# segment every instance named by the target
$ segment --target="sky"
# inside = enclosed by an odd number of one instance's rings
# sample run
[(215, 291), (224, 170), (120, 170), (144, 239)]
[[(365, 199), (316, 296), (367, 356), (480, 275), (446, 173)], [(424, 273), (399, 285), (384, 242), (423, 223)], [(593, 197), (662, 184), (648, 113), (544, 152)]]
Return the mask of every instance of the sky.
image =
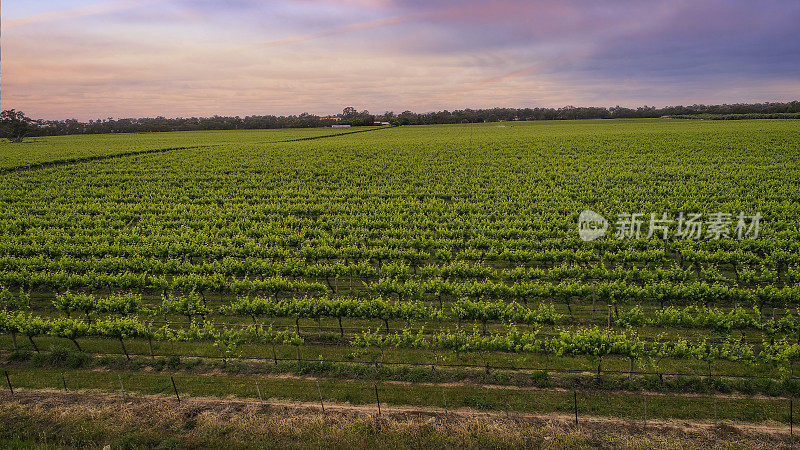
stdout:
[(494, 107), (626, 106), (630, 107), (798, 100), (800, 96), (800, 2), (792, 0), (667, 0), (545, 1), (403, 0), (7, 0), (2, 3), (2, 109), (15, 108), (34, 118), (83, 120), (127, 117), (240, 115), (336, 114), (348, 105), (375, 113)]

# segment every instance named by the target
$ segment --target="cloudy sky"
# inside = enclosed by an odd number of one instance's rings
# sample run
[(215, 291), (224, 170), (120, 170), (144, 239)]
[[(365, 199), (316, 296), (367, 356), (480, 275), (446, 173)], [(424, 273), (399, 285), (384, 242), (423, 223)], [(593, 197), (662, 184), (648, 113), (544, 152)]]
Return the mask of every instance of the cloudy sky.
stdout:
[(32, 117), (48, 119), (126, 117), (334, 113), (349, 105), (374, 112), (411, 110), (416, 111), (502, 106), (521, 107), (579, 105), (627, 106), (798, 100), (800, 96), (800, 1), (788, 0), (667, 0), (549, 1), (397, 0), (30, 0), (2, 2), (2, 108), (19, 108)]

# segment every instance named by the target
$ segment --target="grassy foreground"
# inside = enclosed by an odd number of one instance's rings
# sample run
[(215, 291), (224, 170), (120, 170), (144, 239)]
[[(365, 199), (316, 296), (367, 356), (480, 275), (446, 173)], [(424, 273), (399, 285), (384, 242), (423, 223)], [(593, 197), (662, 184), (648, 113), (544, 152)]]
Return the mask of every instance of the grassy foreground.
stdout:
[(681, 422), (650, 422), (646, 431), (639, 425), (609, 419), (587, 418), (578, 426), (573, 425), (568, 416), (504, 416), (460, 410), (447, 415), (427, 410), (397, 409), (385, 411), (379, 416), (372, 409), (328, 405), (324, 413), (310, 404), (295, 406), (274, 403), (261, 405), (256, 401), (199, 398), (185, 399), (179, 404), (174, 399), (150, 396), (128, 396), (123, 404), (119, 395), (82, 392), (63, 393), (52, 391), (18, 391), (14, 396), (4, 395), (0, 400), (0, 443), (7, 448), (61, 448), (66, 447), (101, 448), (418, 448), (435, 446), (439, 448), (708, 448), (717, 446), (727, 448), (789, 448), (792, 442), (786, 433), (766, 427), (739, 427)]
[[(122, 385), (128, 394), (173, 396), (176, 388), (182, 398), (232, 398), (256, 400), (261, 397), (289, 404), (316, 403), (322, 397), (325, 402), (347, 404), (356, 407), (376, 407), (376, 389), (382, 406), (420, 408), (438, 412), (461, 408), (493, 413), (524, 414), (574, 414), (576, 405), (580, 416), (601, 416), (640, 422), (650, 419), (703, 421), (710, 422), (714, 420), (765, 424), (788, 429), (790, 400), (785, 397), (772, 397), (761, 395), (685, 393), (668, 388), (666, 392), (653, 391), (640, 384), (636, 389), (631, 379), (618, 384), (607, 377), (601, 381), (587, 380), (563, 387), (553, 386), (549, 378), (536, 378), (542, 386), (517, 387), (517, 383), (493, 384), (503, 379), (502, 373), (496, 373), (497, 378), (450, 378), (441, 369), (427, 382), (419, 376), (431, 373), (424, 369), (399, 370), (379, 379), (368, 376), (374, 370), (366, 367), (366, 372), (349, 371), (358, 367), (335, 366), (325, 363), (284, 361), (277, 366), (256, 363), (208, 361), (193, 359), (184, 361), (177, 358), (133, 359), (103, 357), (94, 359), (78, 353), (55, 351), (32, 356), (27, 362), (15, 358), (0, 366), (15, 389), (42, 390), (53, 389), (75, 391), (89, 390), (120, 394)], [(631, 390), (619, 388), (629, 386)]]

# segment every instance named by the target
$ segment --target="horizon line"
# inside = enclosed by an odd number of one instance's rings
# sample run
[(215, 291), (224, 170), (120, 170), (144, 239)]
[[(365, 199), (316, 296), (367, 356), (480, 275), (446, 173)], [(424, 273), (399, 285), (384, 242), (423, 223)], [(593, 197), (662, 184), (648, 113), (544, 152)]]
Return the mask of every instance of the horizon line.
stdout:
[[(592, 105), (530, 106), (504, 106), (482, 107), (466, 107), (460, 108), (431, 110), (420, 112), (406, 109), (400, 112), (396, 112), (392, 110), (385, 110), (381, 112), (370, 112), (365, 109), (358, 112), (368, 111), (370, 115), (381, 116), (390, 113), (396, 116), (406, 112), (418, 115), (433, 114), (447, 112), (452, 113), (460, 111), (514, 110), (554, 110), (577, 109), (604, 109), (610, 111), (618, 109), (638, 110), (643, 108), (662, 109), (677, 108), (739, 106), (770, 105), (788, 105), (800, 102), (800, 98), (783, 101), (771, 101), (723, 103), (699, 103), (655, 106), (646, 104), (634, 106), (626, 106), (616, 105), (612, 106)], [(104, 121), (108, 119), (115, 120), (132, 120), (163, 119), (170, 120), (187, 119), (236, 118), (261, 117), (286, 117), (299, 116), (306, 114), (320, 118), (333, 118), (341, 116), (343, 112), (323, 114), (305, 111), (300, 113), (288, 114), (248, 114), (226, 115), (215, 114), (209, 115), (171, 116), (156, 115), (152, 116), (128, 117), (107, 116), (99, 119)], [(75, 120), (81, 123), (90, 123), (71, 117), (57, 119), (32, 118), (33, 120), (53, 122)], [(3, 110), (12, 110), (24, 112), (15, 108), (7, 108)], [(94, 122), (96, 119), (87, 119)]]

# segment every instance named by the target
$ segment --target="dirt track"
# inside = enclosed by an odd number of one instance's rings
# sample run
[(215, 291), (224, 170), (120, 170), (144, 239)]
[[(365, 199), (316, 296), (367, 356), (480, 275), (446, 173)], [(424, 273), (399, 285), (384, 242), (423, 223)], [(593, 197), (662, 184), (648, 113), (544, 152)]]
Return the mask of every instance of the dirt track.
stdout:
[[(66, 392), (54, 390), (16, 390), (13, 396), (4, 393), (0, 403), (15, 403), (25, 406), (54, 407), (79, 405), (83, 407), (117, 405), (122, 409), (135, 409), (145, 406), (153, 406), (231, 413), (248, 410), (266, 413), (277, 411), (302, 413), (309, 412), (323, 412), (319, 402), (288, 402), (270, 398), (263, 401), (237, 398), (195, 397), (181, 397), (180, 404), (175, 398), (155, 395), (126, 395), (124, 404), (121, 395), (86, 390)], [(562, 427), (574, 427), (575, 416), (571, 414), (556, 413), (548, 414), (532, 414), (479, 411), (467, 408), (450, 409), (446, 412), (441, 408), (430, 408), (410, 406), (380, 406), (380, 418), (403, 421), (412, 420), (442, 421), (447, 420), (480, 419), (522, 422), (541, 425), (547, 424)], [(647, 420), (646, 432), (674, 431), (684, 433), (711, 433), (715, 431), (745, 435), (761, 435), (787, 438), (791, 432), (787, 426), (780, 424), (733, 423), (729, 421), (720, 422), (677, 420)], [(615, 428), (645, 431), (645, 422), (581, 414), (578, 428)], [(374, 405), (356, 405), (324, 402), (325, 414), (369, 416), (378, 417), (378, 408)]]

